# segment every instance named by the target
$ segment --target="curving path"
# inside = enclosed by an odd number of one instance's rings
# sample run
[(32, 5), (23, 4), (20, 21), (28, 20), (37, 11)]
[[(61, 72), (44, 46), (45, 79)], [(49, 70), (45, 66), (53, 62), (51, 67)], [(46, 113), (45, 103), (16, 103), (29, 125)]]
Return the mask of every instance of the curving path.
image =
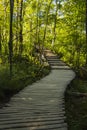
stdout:
[(0, 130), (52, 130), (67, 130), (67, 123), (65, 123), (65, 107), (64, 102), (65, 104), (64, 97), (64, 93), (67, 86), (74, 77), (75, 75), (73, 71), (64, 63), (60, 60), (58, 59), (56, 55), (55, 55), (49, 51), (45, 51), (45, 52), (47, 59), (51, 66), (52, 70), (50, 74), (39, 81), (28, 86), (20, 92), (11, 98), (11, 100), (6, 106), (1, 109), (0, 110)]

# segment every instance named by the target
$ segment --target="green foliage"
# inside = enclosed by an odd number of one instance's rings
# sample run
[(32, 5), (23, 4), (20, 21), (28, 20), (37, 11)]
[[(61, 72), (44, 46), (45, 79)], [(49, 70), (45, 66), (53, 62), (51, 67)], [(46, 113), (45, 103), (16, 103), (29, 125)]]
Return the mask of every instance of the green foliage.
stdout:
[[(72, 92), (78, 92), (83, 93), (85, 92), (86, 94), (87, 90), (87, 81), (86, 81), (79, 79), (75, 78), (77, 79), (74, 79), (72, 83), (68, 86), (68, 88), (66, 92), (66, 112), (68, 125), (68, 129), (71, 130), (86, 130), (87, 128), (87, 97), (83, 96), (77, 96), (73, 95), (72, 96)], [(71, 94), (71, 95), (68, 95), (67, 92), (68, 90)]]
[(12, 77), (10, 77), (9, 70), (9, 65), (4, 65), (3, 63), (3, 67), (1, 64), (0, 71), (0, 101), (6, 100), (6, 98), (9, 99), (9, 97), (18, 92), (25, 87), (30, 84), (36, 81), (37, 80), (38, 80), (42, 77), (43, 77), (49, 73), (49, 66), (48, 68), (40, 65), (40, 63), (37, 64), (30, 60), (29, 59), (27, 56), (22, 56), (22, 57), (18, 55), (17, 57), (16, 55), (13, 59), (13, 73)]
[(87, 82), (84, 80), (78, 79), (80, 78), (75, 78), (69, 86), (71, 92), (78, 92), (83, 93), (87, 93)]
[[(13, 28), (13, 54), (16, 55), (21, 55), (20, 52), (20, 45), (21, 47), (20, 38), (20, 32), (22, 28), (22, 35), (23, 39), (22, 48), (22, 55), (29, 55), (27, 56), (34, 54), (34, 50), (33, 48), (34, 46), (38, 46), (41, 48), (40, 49), (44, 47), (49, 48), (58, 54), (63, 59), (69, 64), (74, 67), (77, 68), (85, 64), (86, 58), (86, 51), (87, 49), (85, 31), (85, 21), (86, 17), (84, 12), (86, 11), (86, 6), (85, 1), (81, 0), (75, 0), (60, 0), (59, 2), (51, 0), (48, 1), (44, 0), (35, 0), (31, 1), (23, 1), (23, 9), (22, 14), (23, 12), (23, 19), (21, 23), (20, 18), (20, 9), (21, 1), (14, 1)], [(1, 1), (0, 8), (1, 6), (0, 21), (0, 40), (2, 50), (1, 52), (3, 55), (8, 57), (8, 51), (9, 31), (9, 14), (9, 10), (10, 5), (8, 0), (4, 2)], [(8, 62), (8, 59), (4, 60)], [(0, 62), (2, 62), (2, 58)]]

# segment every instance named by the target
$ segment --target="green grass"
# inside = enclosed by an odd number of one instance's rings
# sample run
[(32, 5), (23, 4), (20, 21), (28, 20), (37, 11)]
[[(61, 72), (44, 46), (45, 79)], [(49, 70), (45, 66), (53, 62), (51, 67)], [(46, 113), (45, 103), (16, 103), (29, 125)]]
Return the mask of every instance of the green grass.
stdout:
[(46, 75), (49, 74), (50, 70), (49, 66), (46, 66), (46, 67), (39, 64), (40, 63), (35, 63), (32, 61), (28, 61), (26, 62), (24, 58), (24, 62), (22, 58), (22, 62), (19, 62), (19, 61), (15, 63), (13, 63), (13, 74), (11, 79), (9, 72), (9, 68), (8, 64), (6, 65), (7, 64), (0, 65), (0, 102), (1, 104), (9, 100), (12, 95), (15, 94), (28, 85), (31, 84), (36, 81), (40, 79)]
[(70, 93), (74, 92), (78, 92), (82, 93), (87, 92), (87, 81), (82, 80), (78, 79), (75, 79), (68, 87), (65, 95), (66, 107), (66, 111), (68, 126), (69, 130), (87, 130), (87, 97), (82, 96), (68, 95), (67, 92), (68, 90)]

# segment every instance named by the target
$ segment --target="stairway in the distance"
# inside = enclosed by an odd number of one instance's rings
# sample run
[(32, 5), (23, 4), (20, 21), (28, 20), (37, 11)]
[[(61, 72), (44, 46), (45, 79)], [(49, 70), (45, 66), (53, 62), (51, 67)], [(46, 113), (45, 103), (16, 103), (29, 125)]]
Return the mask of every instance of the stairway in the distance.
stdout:
[(57, 58), (58, 57), (49, 51), (46, 51), (46, 57), (51, 66), (52, 69), (50, 74), (42, 79), (33, 84), (28, 86), (17, 94), (12, 97), (10, 102), (6, 104), (6, 106), (1, 109), (0, 110), (0, 130), (67, 130), (67, 124), (65, 121), (66, 118), (65, 113), (65, 106), (64, 93), (67, 86), (74, 77), (75, 75), (73, 71), (69, 68), (70, 69), (66, 69), (68, 66)]
[(65, 64), (67, 63), (65, 63), (59, 59), (57, 55), (53, 53), (49, 50), (45, 50), (44, 53), (45, 51), (46, 58), (51, 67), (51, 69), (69, 69), (71, 68), (67, 65)]

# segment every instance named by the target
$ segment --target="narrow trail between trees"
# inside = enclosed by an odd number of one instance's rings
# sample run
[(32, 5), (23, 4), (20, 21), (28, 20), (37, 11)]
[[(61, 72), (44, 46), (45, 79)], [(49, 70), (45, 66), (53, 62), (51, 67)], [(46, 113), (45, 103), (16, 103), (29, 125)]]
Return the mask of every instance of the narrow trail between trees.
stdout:
[(49, 51), (49, 50), (44, 52), (46, 53), (46, 57), (48, 61), (51, 66), (51, 73), (47, 76), (40, 80), (28, 86), (17, 94), (12, 97), (9, 103), (5, 104), (7, 105), (1, 109), (0, 110), (0, 130), (51, 130), (49, 129), (56, 130), (67, 130), (67, 123), (65, 122), (66, 118), (65, 113), (65, 106), (64, 93), (67, 86), (70, 82), (75, 76), (75, 73), (63, 62), (54, 54)]

